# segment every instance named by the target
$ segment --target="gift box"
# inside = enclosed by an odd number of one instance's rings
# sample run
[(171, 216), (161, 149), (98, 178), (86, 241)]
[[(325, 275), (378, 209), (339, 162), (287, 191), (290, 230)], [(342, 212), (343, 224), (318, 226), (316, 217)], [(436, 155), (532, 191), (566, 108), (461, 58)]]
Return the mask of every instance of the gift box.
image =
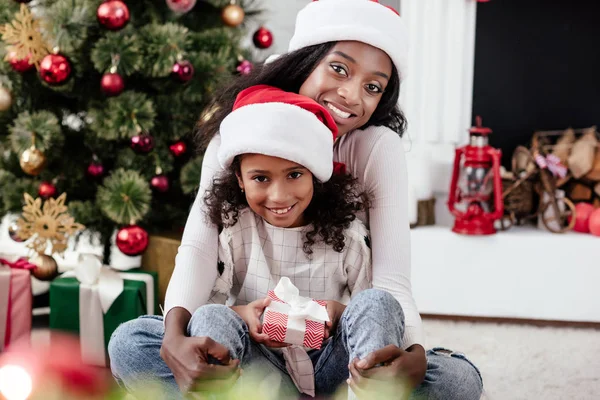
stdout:
[(271, 300), (270, 304), (265, 310), (263, 318), (263, 332), (267, 334), (271, 340), (291, 344), (302, 346), (313, 349), (320, 349), (324, 338), (325, 322), (329, 321), (325, 301), (315, 300), (300, 296), (298, 290), (287, 277), (282, 277), (275, 289), (268, 292), (268, 296)]
[(23, 258), (14, 260), (9, 257), (0, 256), (0, 352), (18, 340), (29, 340), (31, 331), (32, 317), (32, 298), (30, 269), (34, 267)]
[(50, 287), (50, 329), (79, 335), (82, 361), (90, 365), (107, 366), (106, 349), (112, 333), (122, 323), (146, 314), (153, 315), (158, 310), (157, 273), (135, 270), (123, 272), (114, 270), (102, 265), (98, 258), (96, 260), (84, 262), (72, 272), (68, 272), (53, 281)]
[(170, 234), (150, 235), (148, 247), (142, 256), (142, 270), (157, 272), (158, 276), (159, 299), (161, 304), (164, 304), (165, 295), (175, 264), (175, 260), (181, 241), (181, 234), (175, 233)]

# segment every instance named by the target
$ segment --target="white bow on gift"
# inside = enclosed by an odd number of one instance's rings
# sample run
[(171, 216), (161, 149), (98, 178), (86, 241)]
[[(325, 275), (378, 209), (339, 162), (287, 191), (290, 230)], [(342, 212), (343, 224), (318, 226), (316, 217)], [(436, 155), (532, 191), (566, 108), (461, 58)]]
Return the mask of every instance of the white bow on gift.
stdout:
[(74, 277), (80, 282), (79, 293), (79, 315), (81, 354), (83, 361), (88, 364), (106, 366), (106, 355), (104, 343), (104, 322), (103, 318), (114, 302), (124, 290), (124, 280), (140, 280), (146, 283), (147, 314), (154, 315), (154, 280), (152, 275), (122, 272), (117, 272), (103, 265), (99, 257), (93, 254), (79, 254), (77, 266), (73, 270), (65, 273), (61, 277)]
[[(287, 277), (282, 277), (277, 285), (274, 289), (274, 292), (277, 297), (289, 305), (289, 307), (285, 307), (285, 313), (288, 314), (288, 318), (291, 319), (302, 320), (309, 319), (322, 322), (329, 322), (329, 317), (326, 308), (309, 298), (300, 296), (298, 288), (294, 286), (290, 279)], [(271, 306), (276, 304), (274, 308), (281, 308), (277, 306), (282, 303), (272, 302)]]

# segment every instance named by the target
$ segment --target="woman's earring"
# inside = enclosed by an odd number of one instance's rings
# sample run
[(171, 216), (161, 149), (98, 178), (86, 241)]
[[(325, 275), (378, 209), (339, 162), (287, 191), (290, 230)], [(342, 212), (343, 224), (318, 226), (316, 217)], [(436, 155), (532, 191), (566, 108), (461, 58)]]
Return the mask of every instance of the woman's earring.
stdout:
[(244, 189), (242, 188), (241, 187), (241, 192), (244, 193)]

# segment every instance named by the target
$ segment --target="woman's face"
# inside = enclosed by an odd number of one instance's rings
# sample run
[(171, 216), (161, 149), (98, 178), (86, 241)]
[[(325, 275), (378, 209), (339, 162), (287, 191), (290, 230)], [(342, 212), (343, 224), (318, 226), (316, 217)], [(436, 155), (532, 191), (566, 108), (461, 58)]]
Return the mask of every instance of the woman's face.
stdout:
[(336, 44), (329, 53), (321, 61), (300, 88), (299, 94), (309, 97), (328, 109), (335, 121), (339, 131), (338, 136), (343, 135), (366, 124), (376, 109), (389, 82), (392, 71), (392, 62), (388, 55), (383, 51), (370, 45), (354, 41), (343, 41)]
[(248, 204), (253, 211), (273, 226), (288, 228), (304, 226), (304, 212), (311, 202), (314, 193), (313, 176), (309, 170), (302, 166), (291, 161), (275, 157), (258, 154), (246, 154), (241, 158), (240, 169), (238, 180), (240, 187), (244, 191)]

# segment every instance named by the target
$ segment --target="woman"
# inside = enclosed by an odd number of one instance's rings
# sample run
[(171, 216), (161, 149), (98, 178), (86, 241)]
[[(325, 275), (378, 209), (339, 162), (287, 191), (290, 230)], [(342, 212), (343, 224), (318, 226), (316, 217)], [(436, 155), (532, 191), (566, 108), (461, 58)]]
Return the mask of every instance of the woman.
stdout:
[[(370, 207), (366, 215), (358, 215), (370, 228), (372, 247), (373, 287), (391, 294), (401, 306), (404, 315), (403, 340), (400, 346), (390, 345), (374, 351), (349, 365), (349, 385), (358, 395), (374, 381), (407, 382), (414, 388), (413, 396), (434, 399), (480, 399), (482, 383), (478, 370), (462, 356), (445, 350), (424, 351), (421, 320), (412, 296), (410, 278), (410, 238), (408, 217), (406, 165), (401, 137), (407, 122), (397, 106), (401, 81), (406, 74), (407, 36), (400, 17), (391, 9), (370, 0), (321, 0), (310, 3), (298, 15), (295, 34), (290, 43), (290, 52), (246, 77), (239, 79), (215, 97), (219, 108), (209, 121), (200, 121), (198, 128), (201, 143), (208, 146), (205, 153), (199, 192), (190, 214), (176, 261), (176, 266), (167, 292), (164, 329), (160, 318), (142, 318), (124, 326), (115, 335), (109, 349), (115, 375), (125, 381), (134, 374), (170, 378), (183, 392), (230, 386), (239, 375), (238, 361), (230, 359), (228, 350), (208, 337), (190, 337), (193, 330), (188, 324), (194, 311), (207, 302), (218, 274), (217, 268), (218, 228), (208, 222), (203, 213), (202, 198), (220, 169), (216, 156), (220, 143), (218, 127), (230, 110), (239, 91), (254, 85), (265, 84), (310, 97), (329, 110), (337, 125), (339, 138), (335, 144), (334, 160), (344, 164), (370, 197)], [(140, 365), (139, 352), (143, 347), (150, 362)], [(210, 364), (215, 358), (221, 365)]]

